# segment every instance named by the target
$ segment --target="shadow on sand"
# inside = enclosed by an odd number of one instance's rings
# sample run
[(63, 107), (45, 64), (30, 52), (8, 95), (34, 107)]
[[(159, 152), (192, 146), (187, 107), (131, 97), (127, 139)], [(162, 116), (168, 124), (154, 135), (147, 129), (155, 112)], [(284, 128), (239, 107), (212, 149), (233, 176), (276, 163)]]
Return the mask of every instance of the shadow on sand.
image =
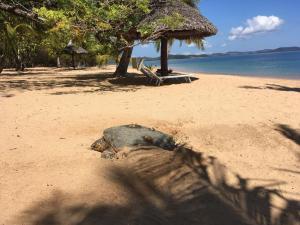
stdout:
[(300, 131), (297, 130), (290, 127), (290, 126), (282, 124), (277, 124), (275, 130), (279, 132), (284, 136), (292, 141), (297, 144), (300, 145)]
[(248, 188), (248, 180), (239, 177), (237, 187), (227, 183), (225, 167), (221, 166), (213, 157), (206, 158), (200, 153), (182, 147), (174, 152), (164, 151), (160, 149), (146, 147), (129, 154), (124, 164), (117, 166), (112, 166), (108, 172), (110, 180), (118, 185), (126, 194), (127, 203), (119, 204), (95, 204), (91, 205), (87, 202), (75, 203), (71, 200), (67, 203), (63, 203), (64, 194), (55, 194), (52, 198), (34, 205), (18, 219), (26, 224), (41, 225), (61, 225), (65, 224), (76, 225), (151, 225), (229, 225), (238, 225), (255, 224), (254, 221), (259, 224), (294, 225), (299, 224), (299, 202), (291, 201), (284, 199), (287, 203), (281, 210), (277, 209), (278, 215), (274, 218), (271, 198), (273, 194), (282, 199), (284, 198), (274, 191), (270, 191), (261, 186), (253, 189)]
[(296, 87), (290, 87), (281, 85), (273, 84), (267, 84), (264, 86), (241, 86), (238, 88), (249, 89), (260, 89), (258, 90), (266, 89), (278, 91), (293, 92), (300, 92), (300, 88)]
[[(283, 124), (277, 124), (275, 130), (282, 134), (282, 135), (296, 144), (300, 146), (300, 130), (298, 129), (299, 130), (294, 129), (287, 125)], [(300, 161), (300, 151), (296, 151), (298, 152), (295, 152), (296, 158), (297, 156), (299, 163)]]
[[(14, 97), (7, 92), (14, 91), (18, 91), (22, 92), (26, 91), (43, 90), (50, 90), (52, 95), (56, 95), (73, 94), (103, 92), (129, 92), (136, 91), (146, 86), (154, 86), (148, 83), (148, 79), (143, 75), (135, 73), (131, 73), (126, 77), (115, 77), (113, 73), (109, 72), (103, 72), (95, 74), (69, 75), (62, 76), (62, 74), (55, 74), (55, 71), (44, 71), (39, 69), (29, 72), (27, 72), (23, 75), (10, 75), (3, 80), (0, 80), (0, 91), (3, 97)], [(182, 83), (182, 80), (175, 81), (173, 79), (171, 83), (166, 82), (166, 85)], [(54, 90), (59, 88), (61, 90)], [(192, 79), (196, 80), (197, 78)]]
[[(135, 82), (141, 80), (145, 80), (145, 78), (137, 74), (130, 74), (130, 78), (117, 78), (111, 73), (106, 72), (106, 73), (65, 76), (60, 75), (58, 76), (37, 76), (33, 77), (31, 76), (22, 77), (11, 79), (0, 80), (0, 92), (4, 93), (10, 91), (20, 91), (49, 90), (53, 90), (52, 95), (74, 94), (81, 93), (106, 92), (122, 92), (135, 91), (141, 88), (142, 82)], [(126, 85), (121, 82), (116, 82), (123, 79), (127, 79), (131, 81), (131, 85)], [(58, 88), (61, 90), (62, 87), (67, 91), (54, 91)], [(76, 90), (71, 90), (67, 88), (76, 88)]]

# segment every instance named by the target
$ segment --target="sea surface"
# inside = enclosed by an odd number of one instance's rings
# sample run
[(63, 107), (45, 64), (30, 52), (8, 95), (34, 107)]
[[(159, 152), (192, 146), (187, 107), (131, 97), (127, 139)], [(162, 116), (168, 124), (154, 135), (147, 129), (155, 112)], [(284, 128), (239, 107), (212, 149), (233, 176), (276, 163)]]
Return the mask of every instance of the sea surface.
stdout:
[[(175, 70), (189, 72), (197, 72), (215, 74), (223, 74), (247, 76), (276, 77), (286, 78), (293, 79), (300, 79), (300, 51), (296, 52), (270, 53), (257, 54), (239, 55), (212, 56), (200, 58), (182, 59), (173, 59), (169, 60), (169, 68)], [(157, 61), (146, 61), (145, 64), (148, 65), (154, 65), (159, 66), (161, 62)]]

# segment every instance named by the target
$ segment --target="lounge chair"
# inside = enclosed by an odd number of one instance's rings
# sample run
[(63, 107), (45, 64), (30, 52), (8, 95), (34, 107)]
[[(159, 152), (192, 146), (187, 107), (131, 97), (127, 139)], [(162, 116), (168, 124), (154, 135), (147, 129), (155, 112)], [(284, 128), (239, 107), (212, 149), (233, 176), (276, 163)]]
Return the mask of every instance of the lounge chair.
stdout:
[(144, 58), (140, 58), (137, 63), (137, 70), (139, 70), (140, 71), (143, 66), (144, 68)]
[(156, 85), (159, 86), (160, 86), (165, 80), (176, 79), (184, 78), (185, 81), (191, 83), (191, 75), (179, 75), (163, 76), (161, 77), (154, 73), (149, 69), (144, 66), (142, 66), (140, 70), (142, 73), (150, 79), (150, 83), (155, 82)]
[(133, 68), (139, 70), (141, 69), (141, 66), (143, 66), (144, 59), (142, 58), (133, 58), (131, 59), (132, 67)]

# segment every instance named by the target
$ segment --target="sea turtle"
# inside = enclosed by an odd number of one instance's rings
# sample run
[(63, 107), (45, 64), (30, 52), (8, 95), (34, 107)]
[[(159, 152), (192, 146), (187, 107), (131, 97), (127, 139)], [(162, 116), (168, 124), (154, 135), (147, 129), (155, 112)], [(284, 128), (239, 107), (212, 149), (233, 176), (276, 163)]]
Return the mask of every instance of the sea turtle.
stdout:
[(129, 124), (131, 125), (126, 125), (114, 127), (106, 129), (103, 133), (103, 137), (92, 144), (91, 148), (96, 151), (102, 152), (102, 158), (115, 158), (117, 154), (121, 151), (125, 150), (129, 151), (134, 150), (141, 147), (154, 146), (159, 147), (166, 150), (172, 150), (176, 148), (176, 143), (173, 137), (167, 134), (165, 134), (152, 128), (150, 128), (134, 124)]

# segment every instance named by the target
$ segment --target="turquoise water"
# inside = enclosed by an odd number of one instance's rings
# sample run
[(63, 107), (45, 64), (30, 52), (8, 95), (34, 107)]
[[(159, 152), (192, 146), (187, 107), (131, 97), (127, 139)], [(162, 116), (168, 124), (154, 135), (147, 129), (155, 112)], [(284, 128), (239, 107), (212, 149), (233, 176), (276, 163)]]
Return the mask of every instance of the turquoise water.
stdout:
[[(250, 76), (279, 77), (283, 77), (295, 79), (300, 79), (300, 52), (285, 52), (283, 53), (273, 53), (241, 55), (211, 56), (203, 58), (179, 59), (169, 60), (169, 67), (176, 70), (190, 72), (195, 72), (223, 74), (240, 75)], [(153, 65), (160, 65), (159, 61), (148, 61), (144, 64)]]

